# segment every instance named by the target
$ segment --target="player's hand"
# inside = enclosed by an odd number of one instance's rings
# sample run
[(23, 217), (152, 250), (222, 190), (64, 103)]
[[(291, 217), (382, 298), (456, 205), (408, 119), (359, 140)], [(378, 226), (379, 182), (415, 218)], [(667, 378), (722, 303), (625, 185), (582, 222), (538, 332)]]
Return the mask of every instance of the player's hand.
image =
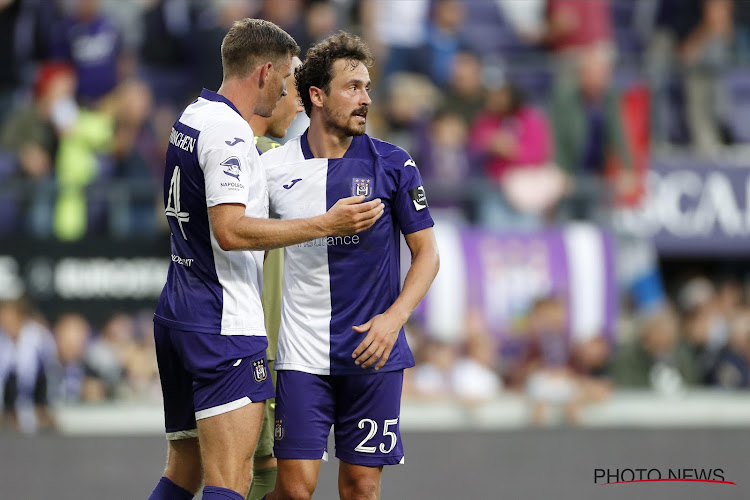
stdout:
[(377, 362), (375, 366), (375, 370), (382, 368), (388, 360), (393, 347), (398, 338), (399, 333), (403, 323), (387, 313), (383, 313), (374, 317), (364, 324), (356, 326), (353, 326), (353, 330), (359, 333), (367, 332), (366, 336), (352, 354), (355, 359), (355, 364), (360, 366), (365, 370)]
[(328, 234), (332, 236), (343, 236), (355, 234), (364, 231), (370, 227), (383, 215), (385, 206), (379, 198), (363, 203), (365, 196), (353, 196), (338, 200), (325, 215)]

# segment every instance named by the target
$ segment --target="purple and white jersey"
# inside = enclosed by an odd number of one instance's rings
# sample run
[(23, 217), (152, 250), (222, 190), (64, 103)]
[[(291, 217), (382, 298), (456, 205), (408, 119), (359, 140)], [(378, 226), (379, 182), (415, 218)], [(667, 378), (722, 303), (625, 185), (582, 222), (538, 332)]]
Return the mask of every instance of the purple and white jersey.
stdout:
[(266, 336), (261, 301), (263, 251), (225, 251), (220, 248), (212, 232), (207, 207), (231, 203), (244, 204), (247, 217), (268, 218), (268, 191), (265, 174), (255, 147), (253, 131), (234, 105), (221, 95), (204, 89), (199, 98), (187, 107), (173, 126), (167, 151), (164, 187), (165, 210), (171, 231), (171, 260), (167, 280), (156, 309), (155, 321), (167, 327), (184, 330), (227, 335)]
[[(310, 151), (306, 133), (281, 147), (267, 152), (262, 157), (268, 179), (271, 211), (281, 219), (306, 218), (323, 214), (340, 199), (354, 195), (365, 195), (367, 201), (379, 197), (385, 205), (384, 215), (368, 230), (352, 236), (323, 238), (285, 248), (282, 318), (275, 367), (280, 370), (294, 370), (323, 375), (361, 374), (374, 371), (356, 366), (351, 354), (365, 336), (352, 330), (353, 326), (363, 324), (392, 305), (400, 292), (400, 233), (408, 234), (433, 226), (419, 172), (414, 162), (403, 149), (365, 135), (355, 137), (343, 158), (335, 159), (315, 158)], [(388, 361), (381, 370), (392, 371), (414, 366), (414, 360), (402, 329)]]

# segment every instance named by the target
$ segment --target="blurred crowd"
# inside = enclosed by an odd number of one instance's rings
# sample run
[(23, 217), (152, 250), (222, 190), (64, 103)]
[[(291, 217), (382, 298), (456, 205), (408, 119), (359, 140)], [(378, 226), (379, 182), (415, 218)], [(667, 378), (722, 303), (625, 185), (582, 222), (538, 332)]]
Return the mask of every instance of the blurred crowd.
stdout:
[[(221, 81), (220, 41), (234, 19), (257, 16), (275, 22), (296, 38), (304, 53), (311, 45), (342, 28), (363, 36), (376, 55), (368, 133), (406, 148), (418, 163), (434, 213), (493, 230), (529, 231), (578, 219), (609, 227), (612, 210), (639, 204), (650, 157), (679, 149), (705, 158), (750, 141), (746, 126), (750, 113), (750, 3), (727, 0), (134, 0), (0, 0), (0, 159), (0, 239), (13, 236), (74, 241), (93, 236), (120, 238), (165, 237), (162, 209), (163, 160), (170, 128), (179, 110), (196, 97), (203, 86), (216, 91)], [(526, 345), (507, 357), (476, 318), (469, 321), (460, 343), (439, 342), (414, 324), (409, 332), (419, 363), (406, 380), (408, 397), (457, 397), (471, 404), (508, 390), (527, 394), (533, 404), (532, 420), (543, 423), (548, 406), (562, 407), (567, 420), (576, 422), (581, 405), (606, 398), (613, 386), (648, 387), (675, 394), (694, 384), (736, 389), (748, 386), (748, 304), (741, 284), (693, 277), (665, 295), (653, 247), (631, 234), (616, 234), (622, 263), (619, 275), (629, 303), (616, 345), (600, 337), (569, 346), (565, 305), (555, 297), (540, 298), (528, 312)], [(1, 312), (0, 378), (7, 418), (22, 426), (52, 425), (49, 415), (36, 411), (51, 400), (92, 402), (125, 397), (156, 398), (159, 388), (152, 350), (150, 315), (115, 315), (105, 324), (92, 326), (79, 314), (64, 315), (51, 323), (21, 300), (4, 303)]]

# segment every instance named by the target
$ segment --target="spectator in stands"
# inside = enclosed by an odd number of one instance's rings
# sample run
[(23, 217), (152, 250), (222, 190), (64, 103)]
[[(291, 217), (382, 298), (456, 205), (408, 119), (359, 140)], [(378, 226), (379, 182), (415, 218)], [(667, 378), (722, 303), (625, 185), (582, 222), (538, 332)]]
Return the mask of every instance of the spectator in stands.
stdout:
[(410, 375), (410, 381), (409, 388), (412, 396), (424, 399), (434, 400), (447, 399), (453, 395), (453, 381), (452, 374), (457, 358), (457, 346), (447, 342), (431, 339), (421, 346), (421, 360)]
[(440, 92), (427, 78), (422, 75), (411, 73), (399, 73), (391, 76), (388, 82), (387, 91), (388, 97), (385, 112), (385, 117), (387, 128), (385, 139), (403, 148), (416, 149), (415, 138), (417, 133), (424, 125), (437, 108), (440, 98)]
[(152, 313), (139, 313), (131, 317), (134, 329), (134, 335), (131, 342), (127, 343), (123, 349), (122, 355), (124, 374), (124, 396), (134, 399), (139, 399), (157, 402), (161, 400), (161, 387), (154, 345)]
[(571, 361), (571, 366), (576, 376), (579, 389), (578, 398), (582, 404), (600, 402), (608, 398), (613, 390), (611, 348), (610, 342), (600, 335), (576, 343), (573, 347)]
[[(206, 7), (205, 17), (212, 21), (201, 23), (193, 33), (191, 44), (191, 50), (197, 75), (191, 75), (195, 80), (192, 95), (199, 94), (202, 88), (217, 90), (221, 85), (223, 74), (221, 59), (215, 55), (220, 54), (221, 46), (224, 36), (235, 21), (251, 16), (251, 4), (240, 0), (224, 0), (213, 3)], [(297, 3), (291, 1), (288, 2), (290, 9)], [(269, 6), (274, 4), (269, 2)]]
[(698, 379), (700, 383), (709, 384), (713, 379), (721, 352), (726, 347), (729, 337), (729, 317), (722, 308), (713, 283), (707, 277), (698, 276), (686, 282), (681, 288), (678, 295), (680, 305), (684, 314), (685, 338), (697, 363)]
[(553, 143), (547, 119), (542, 111), (528, 104), (521, 89), (509, 82), (500, 83), (490, 89), (485, 106), (475, 121), (471, 134), (472, 150), (483, 158), (485, 178), (488, 182), (486, 188), (479, 197), (479, 222), (486, 226), (496, 228), (514, 228), (531, 229), (539, 227), (551, 213), (563, 194), (565, 182), (564, 176), (554, 162)]
[(153, 167), (162, 163), (159, 153), (160, 149), (156, 142), (156, 135), (149, 119), (154, 110), (151, 91), (142, 81), (128, 80), (120, 85), (114, 94), (113, 111), (115, 119), (111, 154), (113, 163), (113, 171), (110, 177), (116, 180), (128, 182), (127, 191), (123, 191), (119, 206), (111, 205), (109, 214), (110, 232), (118, 236), (124, 236), (136, 234), (146, 235), (153, 234), (157, 228), (157, 205), (162, 203), (157, 193), (161, 181), (158, 177), (160, 170)]
[(520, 357), (520, 364), (514, 370), (520, 373), (525, 386), (525, 392), (531, 404), (532, 420), (533, 425), (541, 425), (548, 422), (548, 413), (551, 407), (562, 407), (565, 420), (569, 423), (577, 423), (579, 418), (578, 384), (574, 373), (570, 367), (571, 355), (568, 337), (567, 314), (565, 303), (561, 297), (552, 296), (537, 300), (528, 315), (528, 343)]
[(728, 322), (729, 336), (727, 344), (719, 351), (714, 369), (709, 375), (707, 382), (711, 385), (725, 389), (743, 389), (750, 386), (750, 309), (746, 307), (736, 310)]
[[(256, 17), (270, 21), (278, 25), (288, 33), (296, 40), (305, 36), (304, 14), (305, 2), (302, 0), (262, 0), (261, 8)], [(237, 3), (237, 0), (230, 0), (228, 1)], [(238, 1), (242, 3), (248, 3), (243, 0)]]
[(507, 22), (512, 27), (519, 38), (529, 44), (537, 44), (544, 41), (547, 23), (546, 0), (524, 0), (522, 3), (515, 0), (496, 0), (502, 15)]
[(666, 117), (670, 117), (669, 92), (670, 78), (677, 69), (684, 83), (684, 96), (685, 120), (692, 145), (701, 153), (715, 153), (723, 144), (732, 140), (726, 127), (729, 110), (728, 97), (723, 91), (721, 77), (727, 70), (731, 61), (731, 51), (733, 32), (733, 2), (729, 0), (660, 0), (655, 21), (655, 28), (649, 44), (649, 61), (648, 65), (654, 97), (653, 113), (655, 141), (663, 143), (669, 139), (670, 125)]
[(609, 0), (586, 1), (572, 0), (548, 0), (546, 30), (543, 38), (555, 54), (565, 56), (593, 46), (606, 45), (612, 48), (612, 31), (611, 4)]
[(343, 17), (340, 12), (341, 8), (340, 3), (333, 0), (310, 0), (304, 13), (304, 34), (296, 40), (300, 47), (302, 57), (306, 54), (308, 48), (330, 36), (343, 27), (341, 21)]
[(617, 166), (613, 189), (616, 194), (624, 196), (636, 188), (634, 170), (632, 164), (630, 150), (624, 135), (619, 100), (620, 94), (611, 81), (615, 53), (606, 45), (593, 45), (581, 50), (576, 57), (577, 65), (577, 75), (573, 80), (564, 75), (557, 80), (550, 104), (550, 116), (554, 131), (556, 163), (569, 175), (575, 179), (575, 188), (569, 209), (573, 217), (582, 217), (590, 220), (599, 218), (602, 208), (607, 207), (612, 197), (606, 191), (605, 174), (610, 166)]
[(66, 132), (71, 125), (71, 116), (70, 109), (75, 95), (76, 83), (75, 74), (70, 66), (60, 63), (47, 63), (39, 68), (34, 88), (34, 99), (32, 103), (13, 112), (0, 134), (0, 147), (16, 153), (22, 176), (32, 179), (42, 179), (51, 176), (58, 144), (58, 135)]
[(686, 387), (699, 383), (699, 368), (692, 352), (680, 335), (679, 318), (671, 308), (667, 307), (661, 311), (653, 314), (644, 319), (639, 336), (631, 343), (622, 345), (616, 354), (613, 365), (615, 381), (618, 387), (641, 388), (649, 388), (668, 395), (682, 394)]
[(469, 126), (461, 116), (451, 111), (439, 109), (431, 118), (427, 125), (418, 135), (418, 147), (412, 150), (427, 191), (431, 193), (431, 209), (444, 208), (453, 210), (461, 219), (469, 212), (473, 197), (473, 186), (477, 181), (479, 174), (474, 156), (469, 149), (468, 140)]
[(455, 57), (462, 47), (461, 33), (465, 17), (464, 7), (459, 0), (439, 0), (433, 4), (431, 14), (426, 33), (426, 41), (421, 59), (428, 65), (422, 69), (431, 79), (435, 84), (444, 89), (450, 81)]
[(406, 2), (401, 0), (364, 0), (360, 8), (363, 36), (374, 56), (376, 66), (374, 74), (381, 74), (382, 81), (387, 81), (392, 74), (403, 72), (423, 72), (425, 64), (421, 57), (421, 51), (426, 39), (426, 25), (429, 13), (429, 0), (414, 0)]
[(97, 378), (103, 381), (105, 388), (105, 398), (111, 400), (123, 395), (125, 388), (125, 361), (130, 356), (135, 344), (135, 327), (133, 318), (126, 314), (115, 314), (107, 320), (98, 336), (94, 338), (90, 346), (88, 359), (89, 363)]
[(54, 339), (48, 329), (35, 318), (28, 303), (21, 299), (0, 302), (0, 393), (2, 397), (3, 420), (12, 427), (25, 433), (33, 433), (37, 431), (54, 427), (54, 420), (50, 408), (50, 388), (55, 382), (49, 378), (56, 359), (56, 349)]
[(69, 403), (86, 402), (99, 402), (104, 400), (106, 396), (106, 390), (103, 380), (97, 376), (88, 359), (91, 334), (91, 328), (87, 320), (80, 314), (69, 313), (62, 316), (55, 322), (54, 333), (57, 345), (60, 374), (60, 391), (62, 400)]
[(81, 103), (90, 106), (115, 89), (123, 76), (124, 68), (121, 36), (118, 28), (110, 17), (101, 8), (101, 0), (74, 0), (70, 14), (62, 22), (53, 52), (54, 56), (73, 65), (76, 71), (78, 80), (77, 97)]
[(49, 56), (50, 34), (58, 13), (56, 4), (51, 0), (0, 0), (0, 59), (3, 63), (0, 67), (0, 129), (6, 117), (13, 109), (25, 87), (30, 82), (25, 81), (25, 75), (29, 73), (34, 61), (43, 60)]
[(468, 332), (465, 346), (466, 352), (456, 361), (452, 371), (451, 381), (454, 397), (465, 404), (474, 405), (497, 398), (502, 390), (502, 382), (497, 372), (498, 358), (498, 349), (495, 341), (485, 331)]
[[(116, 95), (110, 93), (105, 100), (100, 101), (101, 107), (97, 109), (77, 108), (73, 105), (67, 110), (71, 124), (69, 129), (61, 136), (55, 164), (56, 179), (58, 190), (53, 217), (53, 233), (58, 239), (70, 241), (79, 239), (103, 222), (105, 211), (93, 202), (93, 198), (86, 192), (87, 188), (99, 178), (107, 178), (112, 170), (112, 164), (109, 154), (112, 147), (115, 127)], [(100, 204), (105, 203), (106, 198), (99, 195)]]
[(471, 124), (484, 104), (486, 95), (485, 88), (482, 81), (483, 75), (482, 64), (478, 55), (469, 51), (460, 51), (454, 56), (450, 79), (441, 108), (461, 115), (466, 122)]
[(139, 51), (142, 76), (151, 88), (157, 101), (163, 105), (180, 107), (194, 95), (193, 89), (200, 82), (193, 82), (189, 75), (196, 62), (191, 51), (198, 32), (197, 20), (200, 11), (196, 3), (179, 0), (157, 0), (149, 3), (142, 12), (141, 19), (143, 34), (141, 46)]
[(74, 100), (76, 85), (75, 74), (70, 66), (62, 63), (46, 63), (39, 68), (34, 86), (34, 102), (13, 112), (0, 132), (0, 147), (13, 153), (20, 168), (14, 178), (33, 181), (33, 196), (25, 196), (27, 205), (22, 212), (21, 229), (39, 237), (50, 236), (52, 226), (52, 208), (55, 193), (54, 184), (54, 173), (60, 138), (71, 130), (77, 118), (77, 107)]

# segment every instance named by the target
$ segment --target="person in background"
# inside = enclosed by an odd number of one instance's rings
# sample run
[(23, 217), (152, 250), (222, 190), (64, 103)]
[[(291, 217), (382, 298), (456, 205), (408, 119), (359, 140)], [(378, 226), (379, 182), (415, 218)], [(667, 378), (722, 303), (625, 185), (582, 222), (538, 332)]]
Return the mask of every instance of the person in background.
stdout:
[(601, 219), (604, 211), (610, 209), (613, 197), (606, 188), (605, 175), (610, 166), (617, 166), (617, 174), (612, 188), (613, 194), (624, 195), (635, 189), (635, 176), (629, 147), (624, 134), (620, 106), (620, 94), (613, 84), (612, 77), (615, 53), (606, 45), (592, 45), (580, 50), (575, 56), (577, 72), (573, 79), (561, 74), (555, 85), (549, 107), (554, 139), (555, 161), (565, 173), (573, 178), (575, 186), (569, 205), (570, 217), (591, 220)]
[(93, 106), (102, 98), (115, 89), (127, 72), (123, 55), (122, 38), (118, 27), (101, 6), (101, 0), (74, 0), (70, 4), (70, 13), (62, 20), (52, 52), (53, 58), (61, 60), (74, 66), (78, 81), (77, 98), (83, 106)]
[(553, 139), (548, 121), (543, 111), (527, 103), (524, 93), (520, 88), (512, 83), (503, 80), (489, 89), (486, 103), (473, 125), (470, 142), (475, 153), (481, 156), (484, 161), (484, 175), (488, 181), (488, 187), (480, 198), (478, 211), (480, 223), (488, 227), (533, 229), (541, 226), (545, 220), (550, 218), (557, 203), (565, 192), (565, 177), (554, 162)]
[(50, 408), (50, 392), (56, 381), (51, 379), (57, 356), (55, 341), (50, 331), (34, 315), (27, 301), (21, 298), (0, 302), (0, 390), (2, 410), (2, 420), (11, 427), (27, 434), (33, 434), (40, 430), (51, 429), (56, 425)]

